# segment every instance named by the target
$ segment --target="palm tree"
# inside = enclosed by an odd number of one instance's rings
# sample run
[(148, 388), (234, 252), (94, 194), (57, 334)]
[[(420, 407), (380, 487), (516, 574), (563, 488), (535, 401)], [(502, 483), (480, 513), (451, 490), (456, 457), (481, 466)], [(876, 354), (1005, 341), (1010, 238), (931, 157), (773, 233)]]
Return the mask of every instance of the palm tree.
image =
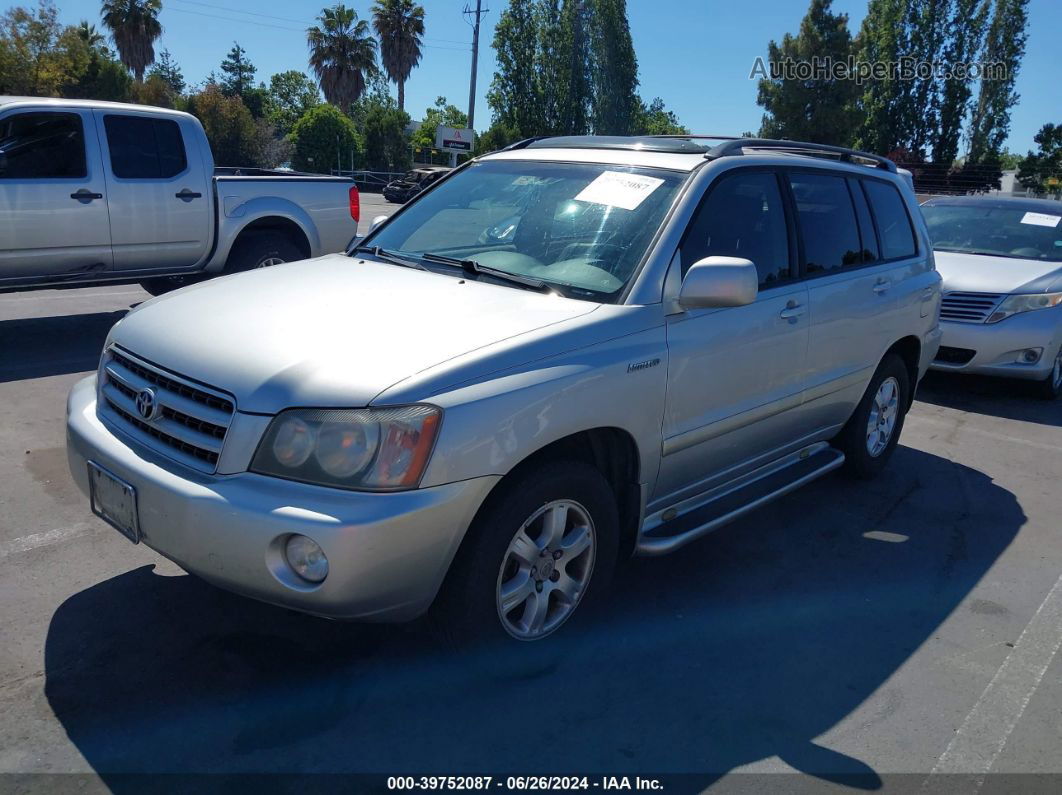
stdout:
[(424, 30), (424, 8), (410, 0), (377, 0), (373, 7), (373, 26), (380, 39), (381, 59), (384, 69), (391, 80), (398, 85), (398, 108), (404, 111), (404, 83), (408, 79), (413, 68), (417, 66), (422, 56), (421, 47)]
[(82, 20), (75, 30), (79, 39), (91, 50), (102, 47), (105, 43), (105, 36), (99, 32), (96, 27), (85, 20)]
[(103, 0), (101, 11), (103, 24), (110, 30), (116, 46), (120, 60), (135, 76), (138, 81), (142, 81), (145, 69), (153, 62), (155, 57), (153, 45), (163, 32), (158, 18), (161, 8), (161, 0)]
[(376, 62), (376, 41), (371, 36), (367, 23), (358, 19), (356, 11), (338, 3), (335, 7), (323, 9), (318, 19), (321, 25), (307, 29), (307, 40), (310, 50), (309, 65), (313, 68), (327, 101), (337, 106), (346, 113), (350, 112), (350, 107), (364, 92), (367, 80), (379, 74)]

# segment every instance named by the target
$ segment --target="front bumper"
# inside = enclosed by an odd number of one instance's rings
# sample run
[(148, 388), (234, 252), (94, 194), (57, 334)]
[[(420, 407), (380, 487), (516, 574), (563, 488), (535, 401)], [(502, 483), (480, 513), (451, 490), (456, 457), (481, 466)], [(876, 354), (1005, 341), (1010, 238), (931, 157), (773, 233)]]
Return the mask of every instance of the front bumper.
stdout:
[[(96, 379), (94, 375), (77, 383), (69, 395), (67, 411), (67, 448), (71, 472), (81, 491), (88, 493), (87, 463), (90, 459), (136, 488), (142, 541), (186, 570), (220, 587), (267, 602), (326, 617), (386, 621), (407, 620), (423, 613), (431, 604), (470, 522), (497, 479), (496, 475), (400, 493), (351, 492), (293, 482), (246, 472), (232, 475), (203, 475), (161, 456), (103, 425), (96, 413)], [(329, 575), (319, 586), (300, 581), (283, 560), (283, 542), (290, 533), (306, 534), (320, 544), (329, 559)]]
[[(939, 358), (933, 361), (931, 367), (935, 370), (998, 376), (1042, 381), (1050, 373), (1062, 339), (1062, 307), (1021, 313), (994, 324), (952, 322), (942, 321), (943, 337), (941, 342), (942, 355), (947, 352), (960, 361), (944, 361)], [(1036, 363), (1021, 362), (1021, 355), (1025, 350), (1039, 348), (1043, 350)], [(963, 362), (970, 350), (974, 355)]]

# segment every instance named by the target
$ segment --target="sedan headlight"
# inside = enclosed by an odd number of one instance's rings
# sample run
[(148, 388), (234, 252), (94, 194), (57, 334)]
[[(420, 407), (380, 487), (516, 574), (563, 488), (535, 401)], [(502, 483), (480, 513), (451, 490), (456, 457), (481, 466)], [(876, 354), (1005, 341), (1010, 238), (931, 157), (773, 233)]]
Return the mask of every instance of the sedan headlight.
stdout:
[(260, 444), (251, 465), (251, 470), (258, 473), (316, 484), (358, 490), (385, 491), (416, 488), (425, 469), (439, 428), (441, 411), (425, 404), (393, 408), (341, 410), (294, 409), (283, 412), (273, 419)]
[(1062, 293), (1043, 293), (1028, 295), (1011, 295), (1004, 299), (986, 322), (995, 323), (1016, 314), (1029, 311), (1054, 307), (1062, 304)]

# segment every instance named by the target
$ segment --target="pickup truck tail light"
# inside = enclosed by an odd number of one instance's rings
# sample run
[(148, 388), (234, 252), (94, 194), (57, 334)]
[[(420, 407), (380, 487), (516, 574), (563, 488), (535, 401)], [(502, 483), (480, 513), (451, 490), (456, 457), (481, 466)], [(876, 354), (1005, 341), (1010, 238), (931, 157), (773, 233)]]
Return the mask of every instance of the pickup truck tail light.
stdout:
[(358, 189), (356, 186), (352, 186), (349, 190), (349, 209), (352, 219), (357, 223), (360, 219), (360, 197)]

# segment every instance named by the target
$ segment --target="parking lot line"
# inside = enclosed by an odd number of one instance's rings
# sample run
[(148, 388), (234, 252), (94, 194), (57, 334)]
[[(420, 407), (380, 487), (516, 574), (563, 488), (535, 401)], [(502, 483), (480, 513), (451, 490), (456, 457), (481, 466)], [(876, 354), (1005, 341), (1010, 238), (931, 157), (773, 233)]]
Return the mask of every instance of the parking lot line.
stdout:
[(12, 555), (26, 552), (43, 547), (58, 544), (86, 532), (96, 526), (91, 524), (82, 522), (73, 525), (67, 528), (59, 528), (31, 534), (16, 538), (4, 544), (0, 544), (0, 560)]
[(980, 787), (1005, 745), (1009, 736), (1020, 719), (1062, 643), (1062, 576), (1060, 576), (1016, 642), (1014, 648), (1000, 667), (933, 768), (930, 774), (947, 773), (973, 774), (978, 776), (976, 787)]
[[(145, 295), (144, 291), (139, 289), (123, 291), (94, 291), (69, 289), (60, 291), (53, 295), (36, 295), (32, 296), (32, 301), (91, 298), (132, 295)], [(26, 300), (25, 293), (17, 292), (0, 296), (0, 301)]]

